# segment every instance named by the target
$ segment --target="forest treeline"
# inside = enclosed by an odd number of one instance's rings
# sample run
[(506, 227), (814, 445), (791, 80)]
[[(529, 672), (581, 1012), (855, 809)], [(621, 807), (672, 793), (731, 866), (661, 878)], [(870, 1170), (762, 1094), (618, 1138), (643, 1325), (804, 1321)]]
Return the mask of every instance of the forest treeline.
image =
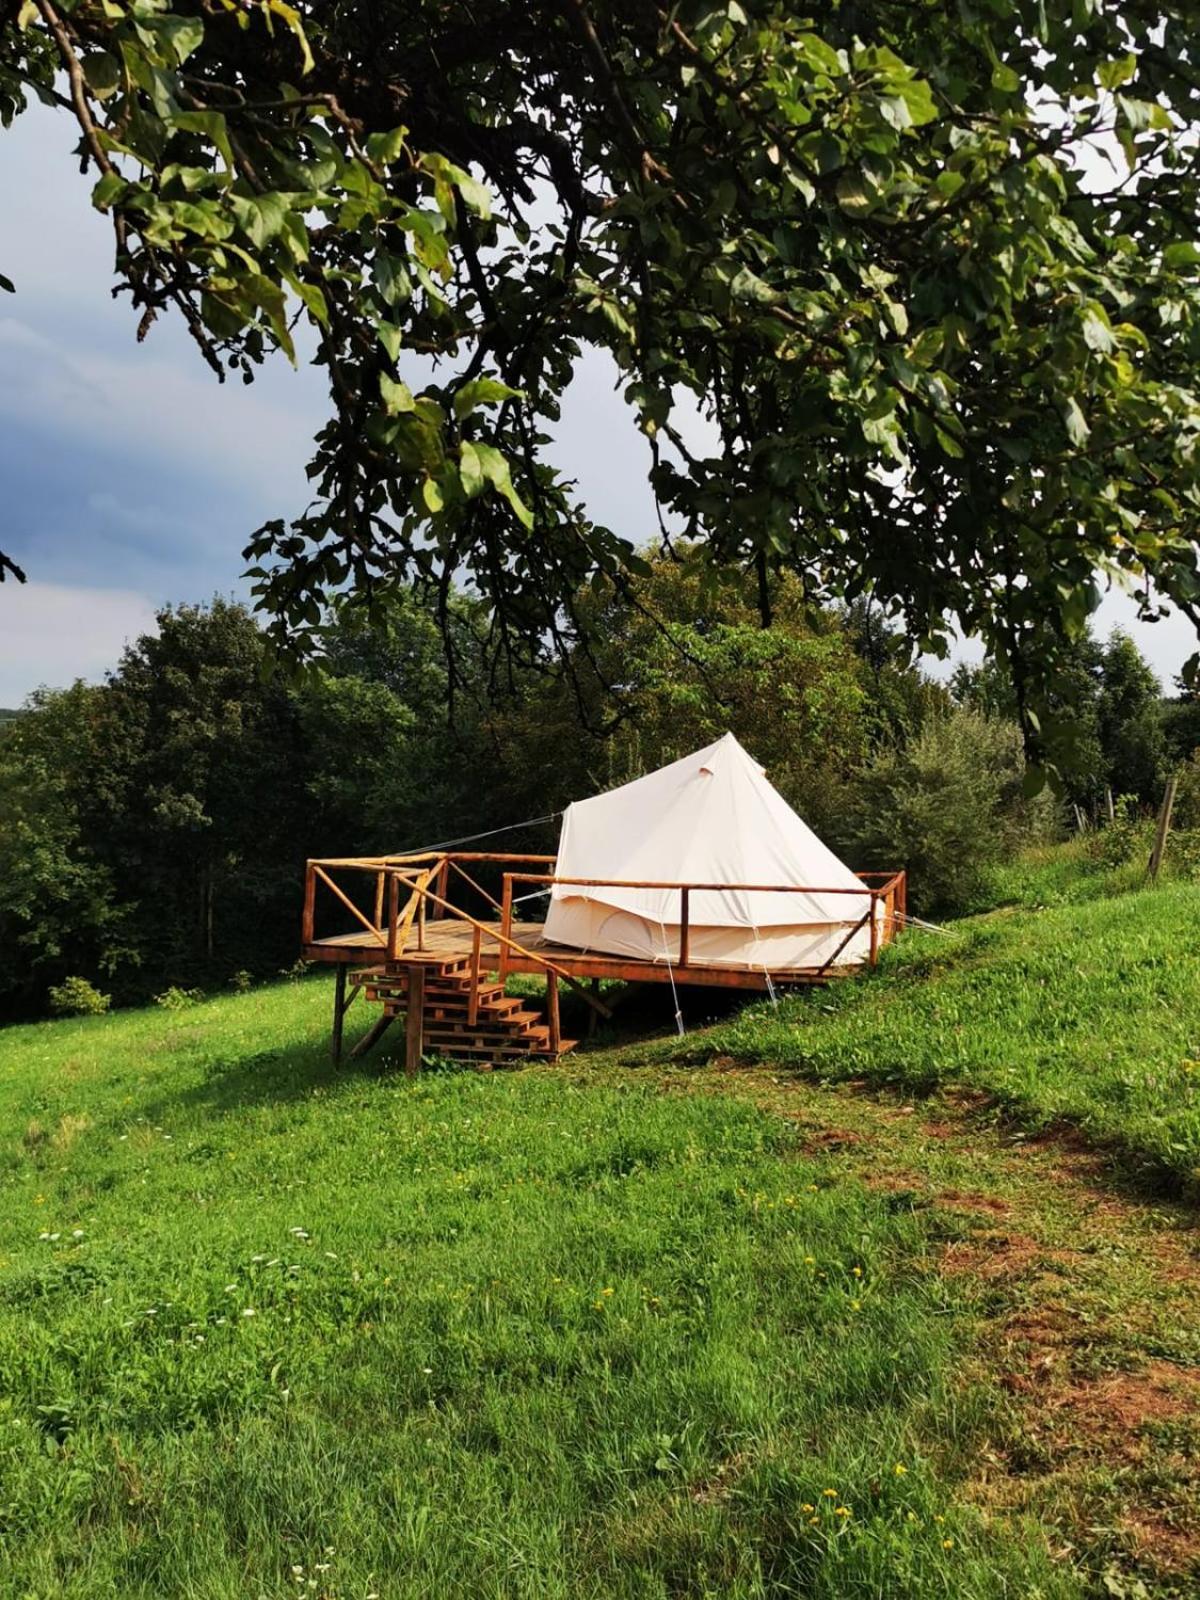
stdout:
[[(590, 588), (578, 601), (589, 648), (576, 651), (566, 671), (495, 679), (481, 641), (483, 618), (463, 595), (450, 602), (451, 670), (437, 622), (410, 594), (396, 594), (371, 623), (347, 610), (320, 666), (299, 680), (270, 672), (264, 638), (248, 610), (227, 600), (163, 610), (156, 631), (133, 642), (102, 684), (40, 691), (0, 731), (0, 1017), (43, 1013), (51, 987), (76, 974), (123, 1001), (276, 973), (296, 961), (305, 857), (415, 849), (558, 811), (571, 800), (623, 782), (732, 730), (797, 810), (855, 867), (908, 866), (914, 905), (931, 915), (969, 907), (983, 870), (1020, 843), (1053, 837), (1070, 817), (1102, 815), (1106, 791), (1155, 806), (1167, 772), (1200, 746), (1200, 702), (1163, 699), (1156, 678), (1127, 635), (1077, 644), (1047, 736), (1066, 777), (1065, 796), (1028, 796), (1012, 687), (994, 666), (961, 667), (946, 685), (919, 670), (912, 645), (869, 606), (816, 610), (793, 582), (779, 583), (772, 627), (764, 631), (750, 590), (708, 584), (689, 566), (658, 558), (632, 594)], [(553, 849), (557, 825), (547, 821), (497, 838), (503, 849)]]

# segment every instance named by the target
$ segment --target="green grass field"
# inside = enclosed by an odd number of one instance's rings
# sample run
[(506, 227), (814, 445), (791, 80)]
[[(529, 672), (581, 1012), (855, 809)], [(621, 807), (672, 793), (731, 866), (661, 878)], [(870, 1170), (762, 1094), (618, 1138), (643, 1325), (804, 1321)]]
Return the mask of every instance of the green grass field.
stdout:
[[(1142, 1160), (1182, 1178), (1200, 1161), (1191, 1061), (1197, 1042), (1196, 890), (1175, 885), (1149, 894), (1001, 914), (900, 946), (879, 976), (739, 1016), (684, 1041), (620, 1042), (522, 1073), (332, 1071), (324, 1054), (330, 986), (322, 977), (204, 1003), (8, 1029), (0, 1037), (0, 1596), (359, 1597), (938, 1597), (1192, 1596), (1200, 1566), (1194, 1438), (1179, 1388), (1200, 1364), (1191, 1212), (1119, 1198), (1122, 1172)], [(1122, 1168), (1096, 1172), (1014, 1138), (991, 1106), (958, 1103), (958, 1086), (981, 1088), (1034, 1124), (1066, 1115), (1120, 1148)], [(1151, 1394), (1118, 1443), (1085, 1418), (1109, 1414), (1114, 1373)], [(1029, 1322), (1049, 1304), (1070, 1311), (1061, 1340)], [(1021, 1388), (1032, 1370), (1052, 1372), (1055, 1390)]]
[[(989, 1091), (1032, 1126), (1067, 1117), (1094, 1138), (1120, 1146), (1133, 1162), (1156, 1168), (1186, 1187), (1200, 1179), (1200, 886), (1175, 882), (1153, 889), (1052, 903), (1037, 912), (1013, 908), (956, 923), (945, 934), (910, 934), (888, 951), (877, 975), (770, 1005), (756, 1004), (702, 1040), (702, 1053), (722, 1052), (831, 1080), (861, 1078), (921, 1093), (950, 1082)], [(666, 1052), (687, 1057), (688, 1041)]]

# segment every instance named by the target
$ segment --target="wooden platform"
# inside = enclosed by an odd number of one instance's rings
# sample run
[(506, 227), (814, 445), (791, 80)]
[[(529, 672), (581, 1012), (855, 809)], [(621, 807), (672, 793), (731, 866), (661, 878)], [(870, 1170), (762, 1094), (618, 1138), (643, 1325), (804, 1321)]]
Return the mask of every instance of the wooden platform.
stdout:
[[(360, 994), (381, 1012), (354, 1049), (356, 1056), (371, 1048), (398, 1017), (404, 1017), (406, 1070), (416, 1072), (425, 1053), (489, 1062), (510, 1062), (532, 1056), (554, 1058), (573, 1046), (559, 1027), (559, 984), (571, 986), (597, 1014), (611, 1014), (599, 990), (600, 980), (757, 990), (821, 983), (859, 968), (837, 961), (857, 933), (869, 938), (870, 965), (904, 920), (905, 874), (862, 874), (862, 888), (779, 885), (695, 884), (611, 884), (612, 888), (648, 888), (678, 892), (680, 908), (679, 953), (675, 960), (633, 958), (563, 946), (546, 940), (542, 922), (518, 919), (514, 914), (530, 885), (602, 887), (591, 880), (554, 877), (554, 857), (432, 852), (414, 856), (328, 859), (308, 862), (301, 952), (304, 960), (334, 965), (337, 974), (333, 1032), (333, 1057), (340, 1060), (345, 1015)], [(697, 960), (690, 955), (690, 895), (712, 890), (850, 896), (869, 907), (860, 918), (857, 908), (840, 926), (847, 930), (829, 958), (819, 967), (776, 970)], [(505, 980), (512, 973), (541, 975), (546, 983), (546, 1004), (505, 994)], [(332, 910), (351, 931), (317, 933), (318, 889), (324, 918)], [(474, 877), (484, 868), (501, 870), (500, 899)]]
[[(506, 964), (507, 972), (544, 974), (546, 961), (581, 980), (598, 979), (704, 985), (766, 991), (768, 984), (765, 968), (689, 963), (686, 972), (676, 963), (622, 957), (600, 952), (590, 953), (545, 941), (542, 923), (529, 921), (511, 923), (511, 939), (531, 953), (532, 960), (510, 950)], [(414, 948), (411, 941), (403, 952), (402, 963), (437, 963), (473, 955), (473, 927), (468, 923), (447, 919), (427, 922), (423, 937), (424, 949)], [(314, 962), (361, 964), (374, 958), (386, 964), (386, 941), (366, 930), (319, 939), (303, 947), (303, 959)], [(832, 967), (818, 976), (815, 970), (786, 970), (769, 973), (772, 986), (822, 982), (846, 969)], [(485, 931), (481, 940), (489, 971), (499, 971), (501, 945)], [(499, 935), (501, 925), (497, 920), (494, 932)]]

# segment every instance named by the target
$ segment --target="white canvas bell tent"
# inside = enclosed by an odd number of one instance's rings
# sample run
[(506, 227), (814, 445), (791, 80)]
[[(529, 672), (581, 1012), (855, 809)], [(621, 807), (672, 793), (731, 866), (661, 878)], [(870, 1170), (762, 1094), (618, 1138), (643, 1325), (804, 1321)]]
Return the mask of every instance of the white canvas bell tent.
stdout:
[[(555, 876), (601, 881), (597, 888), (555, 884), (542, 935), (548, 943), (636, 959), (679, 962), (682, 902), (678, 889), (609, 888), (610, 881), (749, 885), (756, 892), (697, 890), (690, 892), (688, 953), (690, 962), (784, 971), (864, 962), (870, 953), (869, 921), (838, 951), (851, 928), (870, 914), (870, 892), (788, 805), (731, 733), (708, 747), (608, 793), (570, 805), (564, 813)], [(759, 885), (786, 885), (855, 893), (759, 892)]]

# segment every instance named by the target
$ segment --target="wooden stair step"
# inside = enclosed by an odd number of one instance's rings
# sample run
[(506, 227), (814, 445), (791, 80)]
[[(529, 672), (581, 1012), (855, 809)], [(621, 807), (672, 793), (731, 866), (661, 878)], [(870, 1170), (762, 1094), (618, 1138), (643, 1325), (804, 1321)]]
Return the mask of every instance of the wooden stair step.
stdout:
[[(450, 1058), (506, 1060), (516, 1062), (541, 1056), (550, 1057), (549, 1050), (516, 1049), (511, 1046), (479, 1045), (472, 1043), (457, 1043), (453, 1049), (436, 1047), (430, 1043), (427, 1047), (427, 1054), (442, 1055)], [(559, 1054), (564, 1054), (576, 1047), (578, 1041), (564, 1038), (561, 1042)]]

